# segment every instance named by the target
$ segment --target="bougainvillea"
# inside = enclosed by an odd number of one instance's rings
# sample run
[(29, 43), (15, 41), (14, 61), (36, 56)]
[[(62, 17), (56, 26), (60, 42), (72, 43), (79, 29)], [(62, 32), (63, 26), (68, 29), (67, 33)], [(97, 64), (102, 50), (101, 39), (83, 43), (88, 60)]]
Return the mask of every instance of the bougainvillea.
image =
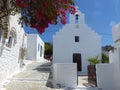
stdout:
[(62, 24), (65, 24), (66, 22), (66, 11), (68, 11), (72, 14), (74, 14), (76, 10), (75, 9), (73, 0), (11, 0), (12, 5), (15, 7), (17, 7), (22, 14), (22, 16), (19, 23), (24, 24), (31, 27), (32, 28), (36, 28), (36, 29), (39, 33), (43, 33), (45, 30), (45, 28), (47, 28), (49, 24), (56, 24), (58, 23), (57, 18), (59, 17)]

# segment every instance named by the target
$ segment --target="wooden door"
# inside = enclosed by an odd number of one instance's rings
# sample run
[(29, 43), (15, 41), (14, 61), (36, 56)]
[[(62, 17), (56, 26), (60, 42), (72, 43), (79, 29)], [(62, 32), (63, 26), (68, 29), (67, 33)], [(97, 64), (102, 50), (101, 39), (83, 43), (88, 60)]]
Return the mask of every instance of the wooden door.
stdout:
[(82, 66), (81, 59), (81, 54), (79, 53), (74, 53), (73, 56), (73, 63), (77, 63), (77, 70), (80, 71), (82, 70)]
[(96, 86), (97, 86), (97, 82), (96, 73), (96, 66), (94, 65), (88, 65), (88, 82), (95, 85)]

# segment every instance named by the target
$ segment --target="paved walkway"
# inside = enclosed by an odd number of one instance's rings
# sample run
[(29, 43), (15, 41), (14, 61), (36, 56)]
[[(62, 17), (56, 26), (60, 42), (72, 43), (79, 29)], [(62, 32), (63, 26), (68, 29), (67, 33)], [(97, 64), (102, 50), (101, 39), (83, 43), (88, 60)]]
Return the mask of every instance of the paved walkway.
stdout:
[(47, 62), (33, 62), (29, 64), (26, 67), (26, 69), (19, 73), (15, 74), (12, 78), (8, 79), (10, 81), (7, 85), (6, 83), (3, 87), (5, 88), (2, 90), (98, 90), (97, 88), (93, 87), (89, 87), (81, 86), (77, 88), (72, 89), (70, 88), (66, 88), (62, 89), (64, 88), (58, 89), (52, 88), (52, 81), (51, 68), (50, 70), (51, 66), (51, 63)]
[(51, 85), (50, 75), (50, 71), (51, 63), (45, 62), (47, 63), (43, 62), (45, 63), (41, 62), (33, 62), (30, 64), (28, 64), (25, 70), (15, 75), (10, 79), (9, 78), (10, 82), (11, 83), (9, 83), (3, 87), (7, 89), (5, 90), (50, 90), (52, 89), (46, 86), (51, 86), (50, 83)]

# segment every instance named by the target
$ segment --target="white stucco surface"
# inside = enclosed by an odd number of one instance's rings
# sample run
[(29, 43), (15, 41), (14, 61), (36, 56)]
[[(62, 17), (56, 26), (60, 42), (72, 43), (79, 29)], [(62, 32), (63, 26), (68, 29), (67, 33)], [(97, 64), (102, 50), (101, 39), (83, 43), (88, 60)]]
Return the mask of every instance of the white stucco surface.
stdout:
[(97, 65), (97, 71), (96, 69), (97, 73), (97, 81), (98, 87), (102, 88), (102, 90), (120, 90), (120, 23), (117, 24), (112, 27), (113, 41), (114, 41), (113, 48), (114, 46), (113, 51), (112, 49), (109, 53), (109, 64)]
[(120, 47), (116, 48), (114, 51), (110, 51), (109, 57), (110, 59), (110, 63), (108, 64), (101, 64), (97, 65), (96, 71), (98, 72), (96, 72), (97, 76), (97, 84), (99, 88), (102, 88), (102, 90), (120, 90)]
[(38, 34), (27, 34), (27, 59), (30, 60), (42, 60), (44, 57), (44, 43), (41, 38), (40, 38)]
[(64, 63), (56, 63), (58, 64), (54, 64), (53, 67), (53, 78), (54, 82), (53, 82), (55, 87), (56, 87), (58, 83), (61, 87), (65, 87), (63, 86), (68, 87), (77, 87), (77, 70), (76, 63), (71, 64), (73, 63), (70, 64)]
[(17, 14), (14, 16), (10, 16), (9, 20), (10, 18), (9, 26), (10, 24), (9, 28), (10, 30), (13, 26), (16, 30), (16, 32), (17, 38), (16, 36), (17, 40), (17, 42), (14, 46), (13, 44), (11, 48), (6, 46), (6, 45), (8, 42), (8, 41), (7, 39), (4, 45), (2, 55), (0, 57), (0, 83), (5, 80), (8, 76), (14, 72), (18, 71), (19, 69), (19, 65), (18, 61), (19, 55), (19, 49), (22, 45), (23, 41), (23, 36), (25, 32), (24, 31), (22, 27), (21, 29), (21, 25), (18, 25), (18, 19), (20, 15), (21, 14)]
[(97, 72), (96, 70), (97, 78), (97, 87), (102, 89), (103, 90), (117, 90), (115, 87), (115, 82), (114, 82), (115, 80), (114, 75), (114, 71), (113, 64), (100, 64), (96, 65)]
[[(80, 53), (81, 55), (82, 69), (81, 74), (82, 74), (86, 75), (87, 73), (87, 65), (89, 64), (88, 59), (88, 58), (98, 56), (101, 58), (101, 37), (95, 32), (86, 24), (85, 25), (84, 14), (82, 14), (79, 10), (78, 12), (77, 12), (79, 15), (78, 23), (75, 23), (75, 15), (70, 15), (70, 23), (65, 25), (62, 29), (58, 30), (60, 31), (56, 33), (53, 37), (53, 63), (73, 63), (73, 54), (76, 53)], [(79, 42), (75, 42), (75, 36), (79, 36)]]
[(113, 40), (115, 43), (115, 41), (120, 39), (120, 23), (113, 25), (112, 30)]
[(110, 54), (110, 61), (114, 66), (113, 67), (111, 66), (114, 70), (113, 69), (114, 73), (113, 71), (114, 77), (114, 81), (111, 82), (115, 83), (112, 85), (115, 86), (115, 90), (120, 90), (120, 47), (118, 47), (113, 51), (115, 52), (111, 51)]
[(111, 49), (109, 56), (110, 60), (110, 64), (111, 63), (114, 65), (113, 70), (114, 68), (113, 72), (114, 70), (114, 76), (115, 80), (112, 82), (114, 82), (113, 86), (114, 84), (116, 88), (114, 89), (116, 90), (120, 90), (120, 23), (116, 24), (112, 27), (112, 32), (114, 44), (113, 43), (114, 50), (112, 51)]

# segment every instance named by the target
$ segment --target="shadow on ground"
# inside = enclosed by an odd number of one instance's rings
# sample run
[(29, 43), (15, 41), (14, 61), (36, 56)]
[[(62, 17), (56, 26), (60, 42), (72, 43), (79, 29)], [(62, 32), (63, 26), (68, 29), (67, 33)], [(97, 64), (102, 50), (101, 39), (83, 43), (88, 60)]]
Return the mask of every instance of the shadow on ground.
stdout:
[(52, 72), (50, 72), (48, 80), (46, 84), (47, 87), (52, 88), (53, 88), (53, 84), (52, 81), (53, 79)]
[(43, 64), (42, 64), (33, 69), (33, 70), (37, 70), (39, 72), (47, 72), (45, 73), (51, 72), (51, 67), (52, 63), (45, 63)]
[(37, 70), (39, 72), (49, 73), (49, 76), (47, 81), (46, 86), (50, 88), (53, 88), (52, 80), (53, 80), (52, 72), (51, 67), (52, 67), (52, 63), (46, 63), (42, 64), (32, 70)]

